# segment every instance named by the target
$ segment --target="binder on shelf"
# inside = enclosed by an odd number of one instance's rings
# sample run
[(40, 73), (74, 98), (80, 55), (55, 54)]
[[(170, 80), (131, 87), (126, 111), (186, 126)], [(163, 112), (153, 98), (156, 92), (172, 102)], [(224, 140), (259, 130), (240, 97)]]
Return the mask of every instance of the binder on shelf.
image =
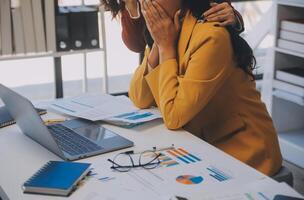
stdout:
[(46, 43), (44, 27), (43, 16), (42, 4), (42, 0), (32, 0), (32, 6), (34, 25), (35, 36), (35, 40), (36, 48), (37, 52), (46, 52)]
[(280, 31), (280, 38), (283, 39), (295, 42), (304, 44), (304, 32), (303, 34), (289, 31), (281, 30)]
[(35, 39), (36, 37), (34, 29), (33, 15), (32, 8), (32, 4), (31, 0), (21, 0), (20, 2), (21, 6), (21, 10), (23, 23), (24, 30), (25, 46), (26, 53), (32, 53), (36, 52), (36, 43)]
[(11, 10), (13, 29), (13, 42), (14, 50), (16, 54), (24, 54), (25, 52), (25, 44), (24, 33), (24, 29), (22, 21), (22, 16), (20, 4), (20, 0), (12, 0), (11, 3)]
[(98, 14), (98, 10), (96, 7), (84, 6), (70, 6), (72, 7), (68, 7), (69, 13), (69, 26), (70, 36), (71, 48), (74, 49), (82, 49), (89, 48), (87, 49), (99, 48), (99, 41)]
[(56, 40), (55, 21), (55, 1), (53, 0), (44, 0), (44, 4), (45, 18), (44, 16), (45, 22), (46, 39), (46, 43), (47, 51), (52, 52), (56, 52)]
[(96, 11), (92, 11), (94, 12), (86, 12), (85, 15), (85, 25), (86, 33), (85, 37), (86, 39), (85, 44), (86, 42), (86, 48), (91, 49), (93, 49), (100, 48), (99, 41), (99, 37), (98, 16), (98, 12)]
[(299, 53), (304, 53), (304, 44), (299, 43), (286, 40), (282, 39), (278, 39), (278, 47), (285, 49), (287, 49), (292, 51), (301, 52)]
[(70, 32), (71, 48), (75, 50), (80, 49), (84, 49), (85, 47), (85, 13), (81, 12), (72, 12), (70, 13), (69, 14), (69, 28)]
[(1, 14), (0, 18), (1, 22), (0, 21), (1, 26), (0, 28), (1, 36), (1, 40), (2, 54), (5, 55), (11, 55), (13, 52), (12, 30), (11, 13), (11, 4), (10, 0), (1, 0), (0, 3), (0, 14)]
[(56, 41), (57, 51), (67, 51), (71, 49), (69, 34), (69, 26), (68, 15), (67, 13), (65, 14), (56, 14)]
[(304, 19), (297, 19), (293, 20), (282, 20), (281, 23), (281, 29), (294, 32), (300, 33), (304, 34)]
[(277, 70), (276, 73), (276, 78), (283, 81), (288, 82), (292, 84), (299, 85), (299, 86), (304, 87), (304, 65), (303, 68), (299, 67), (288, 68), (286, 69)]

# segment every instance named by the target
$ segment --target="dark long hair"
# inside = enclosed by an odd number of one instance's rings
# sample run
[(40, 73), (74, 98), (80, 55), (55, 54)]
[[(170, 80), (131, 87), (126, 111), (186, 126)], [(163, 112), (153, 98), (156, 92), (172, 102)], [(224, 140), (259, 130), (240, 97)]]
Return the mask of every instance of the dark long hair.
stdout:
[[(233, 27), (229, 26), (226, 28), (229, 32), (235, 58), (237, 65), (254, 79), (253, 71), (256, 65), (256, 60), (254, 56), (253, 51), (246, 41), (237, 33)], [(202, 19), (202, 14), (210, 8), (210, 0), (183, 0), (183, 6), (184, 11), (189, 10), (191, 11), (192, 15), (198, 19)], [(124, 9), (124, 2), (121, 0), (101, 0), (102, 4), (105, 8), (107, 10), (111, 11), (114, 19), (120, 11)], [(145, 40), (148, 46), (151, 48), (154, 42), (147, 28), (145, 28), (144, 34)], [(222, 3), (228, 0), (213, 0), (213, 2)]]
[[(237, 65), (254, 79), (253, 70), (255, 69), (256, 65), (256, 59), (255, 59), (253, 51), (247, 42), (237, 33), (233, 27), (230, 26), (226, 27), (226, 28), (229, 32), (232, 45), (236, 63), (237, 61)], [(202, 18), (202, 14), (209, 9), (210, 9), (210, 1), (206, 0), (187, 0), (183, 1), (184, 6), (183, 7), (190, 10), (193, 16), (197, 18), (198, 19)], [(226, 2), (224, 0), (216, 0), (217, 4), (218, 3)]]
[(114, 18), (119, 14), (119, 12), (125, 8), (125, 3), (121, 0), (100, 0), (101, 4), (105, 9), (105, 11), (110, 11), (112, 15), (113, 19)]

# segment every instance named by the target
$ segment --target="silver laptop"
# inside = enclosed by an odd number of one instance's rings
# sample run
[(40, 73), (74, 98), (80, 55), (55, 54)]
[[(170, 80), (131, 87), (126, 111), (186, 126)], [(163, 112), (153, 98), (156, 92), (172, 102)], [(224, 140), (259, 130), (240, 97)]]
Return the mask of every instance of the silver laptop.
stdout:
[(31, 138), (38, 143), (57, 155), (66, 160), (75, 160), (124, 148), (130, 147), (134, 145), (132, 141), (130, 141), (107, 129), (93, 122), (80, 119), (69, 120), (64, 122), (52, 125), (46, 126), (38, 114), (30, 101), (6, 87), (0, 84), (0, 96), (10, 114), (13, 117), (24, 134)]

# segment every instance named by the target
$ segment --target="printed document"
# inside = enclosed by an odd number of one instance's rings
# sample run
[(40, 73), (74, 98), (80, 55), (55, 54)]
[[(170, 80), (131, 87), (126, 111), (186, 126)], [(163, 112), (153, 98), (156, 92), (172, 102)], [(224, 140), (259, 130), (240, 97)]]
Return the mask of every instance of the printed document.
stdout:
[(85, 119), (93, 121), (105, 120), (111, 122), (133, 124), (141, 123), (153, 120), (161, 117), (160, 113), (156, 111), (158, 109), (152, 109), (140, 110), (132, 104), (132, 102), (126, 97), (117, 97), (106, 94), (101, 94), (95, 95), (91, 94), (89, 95), (87, 94), (76, 97), (57, 100), (51, 103), (51, 108), (55, 110), (64, 114)]

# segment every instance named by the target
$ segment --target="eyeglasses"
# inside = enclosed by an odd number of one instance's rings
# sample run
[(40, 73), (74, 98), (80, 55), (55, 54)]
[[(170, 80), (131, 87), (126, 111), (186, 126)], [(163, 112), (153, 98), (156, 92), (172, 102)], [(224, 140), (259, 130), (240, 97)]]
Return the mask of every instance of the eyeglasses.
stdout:
[[(154, 151), (145, 151), (139, 154), (135, 154), (126, 152), (118, 154), (112, 159), (113, 160), (109, 159), (107, 160), (112, 163), (112, 167), (110, 168), (121, 172), (127, 172), (131, 170), (133, 168), (137, 168), (152, 169), (156, 168), (160, 163), (159, 156), (160, 158), (161, 154)], [(138, 155), (139, 155), (138, 160), (138, 164), (135, 164), (133, 157), (137, 156)]]

